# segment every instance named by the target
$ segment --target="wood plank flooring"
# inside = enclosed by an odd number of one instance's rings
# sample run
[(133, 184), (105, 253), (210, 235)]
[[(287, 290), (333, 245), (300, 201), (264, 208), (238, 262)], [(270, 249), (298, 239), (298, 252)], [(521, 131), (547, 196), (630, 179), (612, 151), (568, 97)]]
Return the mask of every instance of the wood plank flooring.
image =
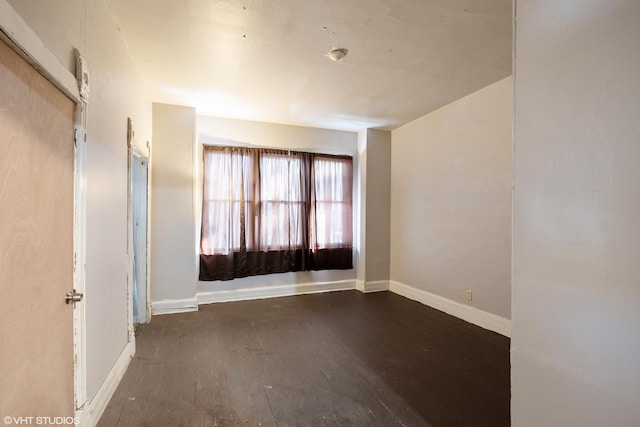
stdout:
[(509, 339), (389, 292), (363, 294), (355, 290), (321, 294), (201, 306), (198, 312), (154, 317), (151, 324), (143, 327), (137, 336), (137, 353), (99, 423), (99, 427), (122, 426), (449, 426), (505, 427), (510, 425)]

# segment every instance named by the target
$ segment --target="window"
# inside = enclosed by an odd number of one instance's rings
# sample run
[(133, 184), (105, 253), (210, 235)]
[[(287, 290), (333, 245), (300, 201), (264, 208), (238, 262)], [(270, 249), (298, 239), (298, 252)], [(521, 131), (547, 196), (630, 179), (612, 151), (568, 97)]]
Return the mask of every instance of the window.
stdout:
[(260, 157), (260, 200), (259, 221), (260, 227), (259, 250), (280, 250), (289, 248), (298, 249), (303, 248), (303, 224), (302, 215), (304, 203), (299, 173), (301, 169), (301, 159), (294, 156), (286, 156), (276, 152), (265, 152)]
[(352, 268), (352, 157), (256, 148), (204, 146), (204, 159), (203, 208), (200, 259), (200, 280), (227, 280), (254, 275), (292, 271)]
[(351, 241), (352, 235), (352, 164), (351, 159), (332, 158), (317, 156), (313, 161), (315, 196), (315, 226), (312, 230), (318, 234), (315, 239), (318, 249), (341, 248), (346, 240)]

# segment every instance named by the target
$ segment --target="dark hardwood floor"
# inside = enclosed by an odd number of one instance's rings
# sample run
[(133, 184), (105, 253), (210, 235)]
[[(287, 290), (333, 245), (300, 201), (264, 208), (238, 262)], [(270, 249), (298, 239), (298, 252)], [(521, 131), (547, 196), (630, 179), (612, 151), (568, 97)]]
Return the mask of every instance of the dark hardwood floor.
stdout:
[(505, 427), (510, 425), (509, 339), (389, 292), (363, 294), (355, 290), (321, 294), (201, 306), (198, 312), (154, 317), (151, 324), (143, 327), (137, 336), (137, 354), (101, 419), (99, 426), (376, 426), (470, 426)]

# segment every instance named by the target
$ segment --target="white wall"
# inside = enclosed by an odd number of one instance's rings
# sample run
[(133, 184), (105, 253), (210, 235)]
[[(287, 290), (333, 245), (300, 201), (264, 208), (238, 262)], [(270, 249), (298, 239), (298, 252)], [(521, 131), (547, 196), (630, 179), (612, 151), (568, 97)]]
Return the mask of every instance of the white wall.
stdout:
[[(508, 319), (510, 315), (512, 133), (512, 81), (509, 77), (392, 131), (391, 172), (391, 280)], [(473, 291), (473, 300), (467, 303), (465, 296), (466, 289)]]
[(128, 341), (127, 319), (127, 116), (132, 118), (138, 141), (150, 140), (151, 122), (150, 105), (142, 88), (141, 81), (131, 62), (123, 42), (106, 6), (102, 0), (34, 1), (10, 0), (8, 1), (46, 45), (70, 71), (74, 72), (73, 48), (77, 47), (87, 59), (92, 77), (91, 97), (87, 113), (87, 244), (85, 301), (87, 314), (87, 391), (89, 399), (94, 396)]
[(591, 2), (577, 1), (525, 0), (516, 3), (515, 88), (515, 141), (512, 369), (512, 418), (514, 427), (541, 426), (582, 427), (610, 426), (625, 427), (640, 426), (640, 125), (640, 2), (631, 0)]
[(358, 285), (362, 290), (366, 281), (366, 238), (365, 234), (366, 228), (366, 207), (367, 185), (366, 173), (367, 167), (367, 138), (368, 132), (365, 128), (357, 133), (358, 167), (354, 169), (354, 173), (357, 177), (357, 184), (354, 188), (354, 202), (357, 206), (357, 212), (356, 216), (357, 220), (354, 224), (354, 246), (356, 246), (356, 269)]
[[(186, 252), (184, 245), (169, 245), (164, 248), (163, 257), (167, 261), (173, 258), (180, 259), (180, 265), (189, 265), (195, 267), (195, 276), (190, 282), (178, 281), (172, 284), (157, 286), (152, 282), (152, 299), (155, 303), (156, 312), (177, 305), (171, 305), (170, 300), (196, 298), (198, 294), (214, 292), (245, 290), (283, 285), (294, 285), (323, 282), (336, 282), (356, 279), (356, 270), (336, 270), (297, 272), (250, 277), (227, 281), (201, 282), (197, 280), (199, 257), (198, 251), (201, 208), (201, 175), (202, 143), (252, 145), (296, 150), (351, 155), (357, 163), (357, 134), (349, 132), (209, 117), (197, 116), (197, 124), (196, 149), (192, 158), (190, 170), (185, 169), (183, 159), (191, 155), (192, 151), (182, 143), (171, 145), (164, 145), (163, 154), (169, 162), (170, 158), (180, 159), (180, 175), (190, 174), (181, 178), (191, 179), (191, 187), (187, 188), (181, 184), (180, 197), (176, 199), (170, 208), (163, 212), (162, 218), (154, 218), (154, 231), (159, 227), (167, 227), (179, 220), (181, 227), (187, 227), (185, 212), (193, 213), (188, 225), (194, 243), (190, 251)], [(157, 162), (156, 112), (154, 109), (154, 191), (156, 187), (156, 174), (166, 174), (165, 168)], [(155, 211), (164, 209), (156, 206), (155, 192), (153, 198)], [(156, 246), (152, 241), (152, 260), (157, 260), (153, 253)], [(163, 120), (171, 121), (170, 114), (163, 116)], [(186, 197), (195, 197), (195, 212), (192, 201)]]
[(152, 155), (152, 208), (150, 249), (151, 261), (151, 301), (165, 300), (195, 299), (197, 274), (196, 263), (193, 254), (196, 249), (196, 232), (194, 202), (194, 181), (193, 177), (196, 116), (195, 108), (153, 103), (153, 137), (154, 143)]
[(367, 251), (366, 282), (388, 281), (390, 277), (390, 223), (391, 147), (391, 132), (385, 131), (368, 129), (367, 134), (367, 159), (366, 170), (367, 188), (366, 211), (366, 237)]
[(377, 290), (387, 288), (390, 275), (390, 210), (391, 156), (391, 133), (387, 131), (369, 129), (358, 132), (358, 190), (357, 194), (359, 214), (359, 225), (353, 230), (358, 230), (358, 285), (360, 290), (371, 291), (373, 286)]

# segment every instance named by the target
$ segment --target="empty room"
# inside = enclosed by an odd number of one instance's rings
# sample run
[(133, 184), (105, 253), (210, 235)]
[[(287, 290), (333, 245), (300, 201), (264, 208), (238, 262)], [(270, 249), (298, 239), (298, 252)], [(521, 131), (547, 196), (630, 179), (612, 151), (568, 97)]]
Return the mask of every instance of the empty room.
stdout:
[(636, 427), (640, 425), (640, 125), (640, 3), (636, 0), (585, 1), (517, 0), (56, 0), (0, 0), (0, 414), (4, 425), (147, 426), (318, 426)]

